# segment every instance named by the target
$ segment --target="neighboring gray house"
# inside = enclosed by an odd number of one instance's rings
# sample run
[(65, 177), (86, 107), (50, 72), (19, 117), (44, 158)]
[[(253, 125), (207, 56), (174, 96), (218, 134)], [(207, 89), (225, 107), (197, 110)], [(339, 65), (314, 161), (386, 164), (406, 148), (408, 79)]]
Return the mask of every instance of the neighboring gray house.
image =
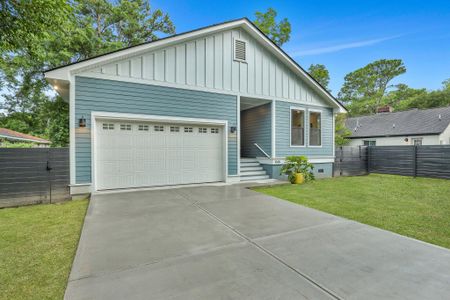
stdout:
[(436, 108), (423, 110), (415, 109), (404, 111), (380, 113), (373, 115), (350, 118), (346, 120), (346, 127), (352, 131), (350, 146), (369, 145), (375, 145), (379, 146), (392, 145), (439, 145), (450, 144), (450, 106), (448, 107)]
[(293, 60), (271, 41), (248, 20), (244, 18), (184, 33), (117, 51), (47, 71), (45, 77), (59, 94), (70, 103), (71, 194), (110, 189), (226, 181), (231, 182), (278, 177), (280, 165), (287, 155), (305, 155), (315, 164), (317, 176), (331, 176), (334, 157), (334, 114), (346, 111), (344, 107)]

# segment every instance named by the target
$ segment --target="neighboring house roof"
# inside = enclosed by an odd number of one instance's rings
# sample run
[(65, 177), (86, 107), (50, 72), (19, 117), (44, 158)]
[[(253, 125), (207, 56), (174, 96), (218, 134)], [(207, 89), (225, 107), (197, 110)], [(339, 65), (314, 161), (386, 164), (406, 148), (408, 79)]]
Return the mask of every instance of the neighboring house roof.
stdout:
[[(247, 18), (240, 18), (242, 19), (233, 20), (205, 27), (156, 40), (121, 49), (83, 60), (66, 65), (58, 67), (45, 71), (45, 76), (50, 83), (56, 86), (58, 82), (63, 83), (70, 81), (70, 77), (76, 73), (81, 72), (93, 66), (106, 62), (120, 59), (127, 56), (134, 55), (159, 47), (180, 42), (189, 39), (197, 38), (199, 36), (228, 29), (240, 27), (245, 29), (279, 59), (285, 63), (297, 75), (305, 80), (305, 82), (342, 112), (347, 112), (345, 107), (294, 60), (272, 41)], [(59, 92), (67, 93), (65, 86), (63, 92), (59, 86)]]
[(374, 115), (357, 117), (350, 118), (346, 120), (346, 127), (353, 132), (350, 138), (377, 137), (389, 136), (422, 135), (427, 135), (440, 134), (450, 125), (450, 106), (439, 108), (429, 109), (425, 110), (413, 109), (405, 111), (386, 113), (379, 113)]
[(18, 141), (31, 142), (42, 144), (50, 144), (51, 142), (47, 140), (41, 138), (26, 134), (18, 132), (8, 129), (4, 128), (0, 128), (0, 138), (4, 138), (10, 140)]

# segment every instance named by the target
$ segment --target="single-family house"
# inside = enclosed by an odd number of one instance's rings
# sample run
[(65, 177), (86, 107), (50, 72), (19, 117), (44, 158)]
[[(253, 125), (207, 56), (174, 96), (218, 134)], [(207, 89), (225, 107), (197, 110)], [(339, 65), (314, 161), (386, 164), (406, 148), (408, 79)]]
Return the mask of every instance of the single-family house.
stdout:
[(31, 135), (18, 132), (10, 129), (4, 128), (0, 128), (0, 147), (7, 142), (12, 144), (17, 143), (28, 143), (33, 146), (36, 147), (49, 147), (51, 143), (51, 142), (42, 138), (36, 137)]
[(215, 182), (235, 182), (278, 177), (281, 164), (287, 155), (306, 155), (315, 166), (316, 176), (331, 176), (334, 157), (334, 115), (346, 111), (342, 105), (291, 58), (247, 19), (243, 18), (199, 29), (116, 51), (46, 71), (45, 77), (59, 94), (70, 103), (70, 138), (71, 194), (113, 189)]
[(346, 121), (346, 126), (352, 133), (349, 138), (351, 146), (367, 145), (372, 146), (405, 145), (445, 145), (450, 144), (450, 107), (445, 107), (429, 109), (414, 109), (396, 112), (388, 112), (378, 113), (374, 115), (349, 118)]

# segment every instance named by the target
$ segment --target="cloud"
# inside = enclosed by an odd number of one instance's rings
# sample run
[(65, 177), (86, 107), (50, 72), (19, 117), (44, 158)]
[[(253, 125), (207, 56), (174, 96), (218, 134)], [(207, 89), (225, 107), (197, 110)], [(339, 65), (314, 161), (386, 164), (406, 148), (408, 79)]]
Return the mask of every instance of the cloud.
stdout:
[(322, 54), (327, 53), (331, 53), (347, 49), (357, 48), (369, 46), (377, 44), (385, 41), (394, 39), (400, 36), (391, 36), (382, 38), (367, 40), (353, 42), (341, 44), (325, 47), (314, 48), (310, 49), (294, 51), (289, 54), (294, 57), (303, 56)]

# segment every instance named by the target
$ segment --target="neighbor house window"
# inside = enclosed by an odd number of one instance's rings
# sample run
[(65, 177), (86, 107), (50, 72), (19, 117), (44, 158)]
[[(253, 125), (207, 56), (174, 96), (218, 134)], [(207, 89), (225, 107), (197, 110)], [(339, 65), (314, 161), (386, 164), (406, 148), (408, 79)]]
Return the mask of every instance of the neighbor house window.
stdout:
[(310, 125), (309, 144), (311, 146), (321, 146), (321, 113), (312, 111), (310, 112), (309, 113), (309, 121)]
[(305, 114), (304, 110), (296, 109), (292, 109), (291, 112), (291, 145), (294, 146), (304, 146), (305, 144)]
[(376, 146), (376, 141), (372, 140), (365, 140), (363, 141), (364, 145), (365, 146)]
[(412, 144), (416, 146), (421, 146), (422, 144), (422, 138), (413, 138), (412, 140)]

